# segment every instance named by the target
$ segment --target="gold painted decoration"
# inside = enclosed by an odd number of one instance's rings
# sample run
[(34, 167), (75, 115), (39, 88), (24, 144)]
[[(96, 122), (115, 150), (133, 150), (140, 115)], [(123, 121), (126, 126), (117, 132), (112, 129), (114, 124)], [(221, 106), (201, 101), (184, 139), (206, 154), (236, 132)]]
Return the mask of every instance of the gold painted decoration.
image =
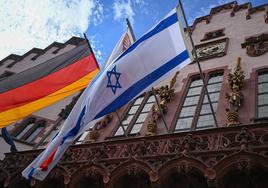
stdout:
[(241, 59), (240, 56), (237, 60), (237, 63), (233, 73), (229, 73), (227, 77), (227, 80), (230, 90), (231, 88), (231, 92), (227, 93), (226, 92), (226, 97), (228, 104), (228, 108), (226, 108), (227, 124), (227, 126), (230, 126), (239, 124), (239, 115), (238, 111), (239, 109), (242, 105), (244, 97), (243, 93), (241, 91), (244, 85), (244, 81), (245, 77), (244, 72), (241, 67)]

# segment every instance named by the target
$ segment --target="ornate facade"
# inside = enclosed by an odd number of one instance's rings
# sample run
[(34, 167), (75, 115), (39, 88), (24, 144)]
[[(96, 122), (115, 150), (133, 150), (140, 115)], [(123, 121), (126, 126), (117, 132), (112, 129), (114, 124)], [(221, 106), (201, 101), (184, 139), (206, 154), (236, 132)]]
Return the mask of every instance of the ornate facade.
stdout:
[[(232, 2), (212, 9), (209, 15), (198, 18), (194, 21), (191, 31), (197, 50), (204, 76), (205, 82), (201, 80), (195, 61), (163, 83), (149, 92), (142, 95), (116, 112), (108, 115), (98, 122), (93, 128), (82, 135), (74, 145), (69, 148), (60, 161), (45, 180), (41, 182), (35, 180), (27, 181), (21, 177), (21, 172), (42, 150), (23, 151), (16, 153), (7, 153), (4, 160), (0, 161), (0, 187), (19, 188), (33, 187), (40, 188), (46, 187), (69, 188), (135, 187), (143, 188), (156, 187), (179, 187), (204, 188), (208, 187), (223, 188), (234, 187), (257, 188), (268, 187), (268, 54), (265, 49), (268, 30), (267, 17), (268, 4), (252, 8), (250, 2), (242, 5)], [(203, 85), (206, 84), (213, 109), (211, 110)], [(74, 102), (61, 112), (62, 118)], [(214, 114), (217, 120), (217, 125), (213, 118)]]

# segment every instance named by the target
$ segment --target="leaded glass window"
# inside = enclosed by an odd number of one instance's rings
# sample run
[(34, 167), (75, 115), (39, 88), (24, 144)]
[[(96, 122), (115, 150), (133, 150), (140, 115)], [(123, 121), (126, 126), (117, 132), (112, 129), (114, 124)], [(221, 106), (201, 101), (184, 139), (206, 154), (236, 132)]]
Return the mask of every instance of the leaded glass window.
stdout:
[[(145, 121), (155, 101), (155, 100), (154, 96), (145, 97), (147, 96), (145, 95), (136, 99), (135, 101), (130, 108), (126, 115), (122, 121), (122, 127), (120, 124), (114, 135), (115, 136), (123, 136), (125, 132), (130, 135), (135, 135), (140, 132), (141, 129), (143, 124)], [(146, 102), (144, 105), (143, 101), (146, 100)]]
[[(185, 98), (176, 123), (175, 128), (175, 132), (185, 131), (189, 130), (213, 127), (215, 124), (212, 112), (206, 96), (204, 90), (203, 83), (200, 77), (195, 77), (191, 82), (189, 86), (188, 91)], [(209, 75), (207, 82), (207, 87), (208, 91), (212, 104), (214, 112), (216, 112), (222, 84), (223, 77), (223, 73), (214, 73)]]
[[(208, 92), (210, 97), (214, 112), (216, 112), (219, 98), (220, 94), (221, 87), (222, 83), (223, 75), (222, 73), (217, 73), (215, 74), (211, 74), (207, 85)], [(202, 104), (201, 109), (197, 123), (196, 128), (197, 129), (216, 126), (215, 125), (215, 124), (211, 108), (208, 102), (207, 96), (205, 94)]]
[(202, 81), (200, 77), (198, 77), (193, 79), (190, 85), (185, 99), (183, 105), (178, 119), (176, 124), (175, 131), (177, 131), (190, 130), (191, 128), (194, 117), (196, 110), (200, 97), (203, 85)]
[(263, 71), (265, 72), (260, 72), (258, 75), (258, 84), (257, 105), (257, 112), (258, 118), (268, 117), (268, 71)]

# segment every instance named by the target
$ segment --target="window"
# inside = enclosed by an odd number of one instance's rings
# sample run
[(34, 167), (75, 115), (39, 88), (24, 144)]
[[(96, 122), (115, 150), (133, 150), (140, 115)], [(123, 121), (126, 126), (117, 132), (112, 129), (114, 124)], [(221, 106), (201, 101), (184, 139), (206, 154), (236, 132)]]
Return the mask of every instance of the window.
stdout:
[(155, 100), (154, 96), (150, 96), (147, 100), (143, 107), (142, 104), (142, 103), (145, 98), (148, 98), (144, 96), (140, 96), (142, 97), (137, 98), (133, 104), (130, 108), (126, 115), (122, 121), (122, 127), (120, 124), (114, 135), (115, 136), (123, 136), (124, 134), (124, 130), (125, 130), (127, 134), (133, 135), (138, 134), (153, 105), (155, 101)]
[(130, 131), (130, 134), (137, 134), (140, 130), (143, 124), (151, 109), (154, 104), (155, 100), (155, 97), (152, 95), (151, 95), (144, 106), (138, 117)]
[(43, 126), (38, 126), (28, 137), (26, 140), (28, 142), (33, 142), (35, 139), (39, 134), (40, 133), (41, 133), (44, 128)]
[(216, 38), (221, 37), (225, 35), (224, 33), (224, 29), (219, 29), (217, 30), (205, 33), (204, 38), (200, 40), (203, 41), (204, 41)]
[(15, 137), (18, 139), (22, 139), (22, 138), (29, 130), (35, 126), (35, 124), (33, 123), (29, 123), (31, 124), (26, 125), (24, 129)]
[(31, 118), (27, 119), (23, 122), (22, 123), (21, 128), (14, 133), (13, 136), (14, 136), (18, 139), (23, 140), (29, 142), (33, 142), (37, 137), (43, 130), (45, 127), (45, 125), (46, 121), (42, 120), (40, 120), (36, 122), (36, 119), (34, 118)]
[(86, 131), (82, 133), (80, 137), (79, 137), (75, 143), (76, 144), (82, 144), (88, 134), (89, 134), (90, 130), (86, 130)]
[[(211, 74), (207, 85), (208, 92), (210, 97), (214, 112), (216, 112), (218, 103), (218, 99), (219, 99), (222, 82), (223, 76), (221, 73)], [(204, 98), (203, 102), (202, 102), (200, 114), (197, 122), (196, 129), (209, 127), (213, 127), (215, 124), (213, 116), (208, 100), (207, 96), (205, 94)]]
[[(203, 83), (200, 77), (195, 77), (191, 82), (190, 87), (189, 85), (188, 91), (181, 109), (175, 128), (175, 132), (185, 131), (189, 130), (205, 128), (209, 127), (213, 127), (215, 123), (214, 120), (207, 97), (204, 92)], [(210, 74), (208, 79), (207, 86), (208, 92), (213, 106), (214, 112), (216, 111), (222, 83), (223, 75), (222, 73), (216, 73), (214, 74)]]
[(177, 131), (190, 130), (191, 128), (195, 113), (198, 103), (200, 99), (200, 95), (202, 90), (203, 85), (202, 81), (200, 77), (198, 77), (193, 79), (189, 87), (188, 92), (184, 101), (179, 117), (176, 124), (175, 131)]
[(257, 114), (258, 118), (268, 117), (268, 71), (263, 71), (258, 74), (258, 85), (257, 104)]
[(8, 71), (6, 71), (0, 75), (0, 80), (2, 80), (8, 77), (13, 75), (15, 73)]

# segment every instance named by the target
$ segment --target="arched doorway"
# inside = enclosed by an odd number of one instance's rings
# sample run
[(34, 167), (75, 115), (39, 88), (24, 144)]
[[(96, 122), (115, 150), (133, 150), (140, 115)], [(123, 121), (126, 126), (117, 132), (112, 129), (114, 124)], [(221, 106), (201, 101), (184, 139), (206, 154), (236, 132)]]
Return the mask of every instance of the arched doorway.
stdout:
[(177, 169), (173, 169), (166, 173), (164, 177), (160, 177), (160, 187), (171, 188), (208, 188), (207, 181), (206, 177), (205, 177), (198, 171), (194, 169), (192, 169), (188, 171), (182, 171)]
[(93, 175), (87, 175), (85, 174), (84, 176), (80, 177), (80, 178), (77, 182), (75, 188), (104, 188), (104, 184), (102, 178), (102, 176), (98, 173), (97, 173)]
[(247, 188), (261, 188), (268, 187), (268, 169), (258, 166), (254, 166), (256, 167), (239, 169), (237, 168), (233, 168), (226, 172), (224, 176), (219, 180), (219, 187), (222, 188), (242, 188), (240, 187)]
[(65, 188), (64, 182), (64, 178), (62, 177), (58, 177), (60, 178), (50, 178), (46, 180), (45, 181), (40, 187), (43, 188), (51, 188), (49, 187), (53, 188), (51, 187), (56, 188)]
[(136, 174), (131, 173), (127, 173), (123, 175), (118, 178), (117, 179), (112, 186), (114, 188), (149, 188), (151, 187), (151, 183), (148, 175), (142, 172), (140, 172)]
[(9, 188), (31, 188), (30, 181), (27, 180), (21, 177), (19, 178), (17, 178), (11, 181), (10, 182)]

